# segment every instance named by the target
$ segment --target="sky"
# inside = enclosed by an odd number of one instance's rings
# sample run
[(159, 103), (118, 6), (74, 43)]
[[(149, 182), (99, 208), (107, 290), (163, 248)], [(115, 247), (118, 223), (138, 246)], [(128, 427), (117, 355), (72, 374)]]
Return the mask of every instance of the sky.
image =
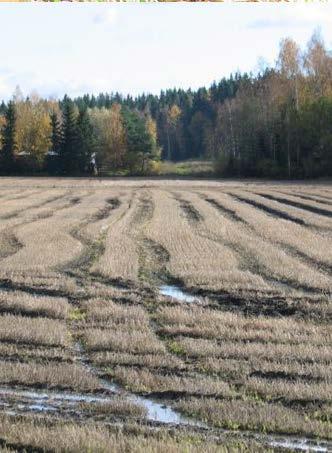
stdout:
[(303, 49), (315, 29), (319, 28), (328, 48), (332, 50), (332, 3), (322, 3), (188, 3), (32, 3), (0, 3), (0, 99), (9, 99), (18, 84), (25, 96), (34, 91), (45, 97), (61, 97), (66, 93), (74, 97), (85, 93), (113, 92), (118, 91), (124, 94), (155, 93), (167, 88), (195, 88), (206, 86), (236, 71), (257, 71), (259, 60), (273, 65), (277, 57), (280, 40), (285, 37), (293, 37)]

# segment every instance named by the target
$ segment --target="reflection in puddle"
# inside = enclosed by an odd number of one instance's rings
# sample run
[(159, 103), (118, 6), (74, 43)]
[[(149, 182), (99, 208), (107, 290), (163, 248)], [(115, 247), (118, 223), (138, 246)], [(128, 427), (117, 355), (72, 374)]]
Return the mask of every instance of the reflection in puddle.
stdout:
[(321, 445), (311, 443), (311, 441), (304, 439), (305, 440), (296, 439), (292, 440), (288, 440), (284, 439), (286, 440), (275, 440), (269, 443), (270, 446), (280, 448), (284, 448), (290, 450), (310, 452), (329, 452), (328, 447)]
[(103, 386), (107, 389), (124, 397), (130, 402), (138, 404), (142, 406), (147, 410), (147, 414), (146, 418), (151, 421), (155, 421), (160, 423), (177, 424), (205, 427), (203, 423), (188, 418), (175, 411), (170, 407), (162, 403), (159, 403), (149, 398), (130, 393), (126, 391), (120, 386), (116, 384), (107, 382), (106, 380), (102, 380)]
[(161, 295), (167, 296), (178, 300), (184, 302), (191, 303), (199, 301), (199, 298), (191, 295), (183, 291), (180, 287), (173, 285), (164, 285), (159, 287), (159, 291)]
[[(110, 401), (110, 398), (91, 396), (77, 393), (57, 392), (51, 391), (47, 392), (41, 391), (33, 391), (18, 389), (0, 388), (0, 406), (5, 407), (14, 407), (17, 411), (48, 412), (63, 412), (68, 409), (72, 409), (78, 412), (79, 404), (83, 402), (88, 403), (106, 403)], [(7, 402), (4, 400), (11, 401), (11, 404)]]
[(169, 423), (178, 425), (179, 424), (204, 427), (203, 423), (193, 420), (187, 418), (178, 413), (168, 406), (164, 404), (155, 402), (153, 400), (135, 395), (129, 395), (128, 398), (130, 400), (134, 403), (136, 403), (146, 408), (147, 412), (147, 419), (151, 421), (156, 421), (162, 423)]
[[(0, 407), (5, 408), (4, 412), (9, 415), (16, 415), (22, 411), (28, 410), (33, 412), (42, 413), (67, 413), (80, 415), (80, 410), (79, 403), (84, 402), (99, 403), (107, 403), (112, 401), (112, 396), (90, 396), (78, 393), (33, 391), (18, 389), (0, 388)], [(139, 404), (147, 409), (147, 420), (168, 424), (193, 426), (207, 428), (209, 427), (205, 424), (185, 417), (178, 413), (168, 406), (148, 398), (136, 395), (125, 391), (122, 387), (101, 379), (104, 388), (119, 396), (124, 397), (128, 402)], [(317, 441), (305, 438), (287, 437), (283, 437), (279, 435), (267, 434), (262, 434), (246, 431), (242, 435), (250, 437), (261, 443), (273, 448), (290, 450), (294, 451), (317, 452), (326, 452), (331, 451), (331, 443), (327, 441)], [(18, 404), (14, 405), (15, 409), (9, 409), (13, 405), (4, 401), (5, 397), (16, 398), (20, 397)], [(220, 429), (220, 434), (233, 434), (232, 431)]]
[(55, 402), (67, 401), (78, 402), (107, 402), (109, 399), (101, 397), (91, 396), (79, 393), (60, 392), (48, 391), (47, 392), (41, 391), (42, 392), (16, 389), (14, 390), (5, 387), (0, 389), (0, 395), (19, 396), (24, 397), (28, 399), (39, 400), (37, 401), (47, 400), (51, 400)]
[(32, 405), (28, 405), (27, 408), (32, 411), (41, 412), (48, 412), (57, 411), (57, 409), (47, 404), (30, 404)]
[[(141, 405), (147, 410), (147, 414), (146, 418), (151, 421), (170, 424), (181, 424), (204, 427), (203, 423), (190, 419), (173, 410), (170, 406), (155, 401), (149, 398), (140, 396), (129, 392), (119, 385), (115, 383), (107, 381), (106, 379), (99, 379), (102, 387), (111, 392), (121, 396), (131, 402)], [(94, 375), (98, 376), (97, 370), (89, 364), (89, 361), (80, 342), (75, 343), (75, 349), (79, 355), (79, 361)]]
[[(23, 390), (17, 389), (13, 390), (6, 388), (0, 388), (0, 397), (20, 397), (20, 402), (15, 406), (19, 410), (30, 410), (36, 412), (49, 412), (64, 411), (67, 406), (77, 411), (78, 407), (74, 408), (81, 402), (90, 403), (108, 403), (112, 401), (112, 397), (91, 396), (77, 393), (57, 392), (43, 392)], [(110, 383), (105, 380), (101, 379), (101, 382), (104, 388), (134, 404), (143, 406), (147, 411), (147, 420), (168, 424), (182, 424), (194, 426), (204, 426), (202, 423), (186, 418), (168, 406), (145, 397), (139, 396), (126, 391), (120, 386), (116, 384)], [(2, 402), (3, 406), (7, 403)]]

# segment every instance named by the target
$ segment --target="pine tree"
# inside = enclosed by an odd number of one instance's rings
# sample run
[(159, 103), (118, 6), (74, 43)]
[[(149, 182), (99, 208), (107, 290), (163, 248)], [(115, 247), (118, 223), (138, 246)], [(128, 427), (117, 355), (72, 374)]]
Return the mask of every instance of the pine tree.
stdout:
[(65, 98), (63, 108), (63, 115), (62, 134), (63, 140), (60, 149), (60, 168), (62, 174), (69, 175), (78, 174), (80, 170), (79, 153), (79, 133), (77, 123), (77, 117), (74, 104), (69, 98)]
[(13, 101), (9, 101), (7, 109), (5, 115), (5, 120), (6, 122), (3, 131), (3, 144), (1, 152), (0, 169), (6, 174), (12, 174), (15, 170), (15, 155), (17, 151), (16, 132), (16, 113), (15, 104)]

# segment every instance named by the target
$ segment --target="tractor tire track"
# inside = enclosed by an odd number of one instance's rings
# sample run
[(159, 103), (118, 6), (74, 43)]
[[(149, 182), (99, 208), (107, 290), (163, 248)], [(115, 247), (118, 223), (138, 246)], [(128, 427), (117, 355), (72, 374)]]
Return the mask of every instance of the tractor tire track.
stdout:
[(313, 213), (331, 218), (332, 216), (332, 211), (327, 210), (322, 208), (307, 205), (303, 203), (287, 199), (288, 198), (277, 197), (279, 196), (263, 193), (259, 193), (260, 196), (267, 199), (279, 202), (279, 203), (287, 205), (308, 211)]
[[(240, 222), (248, 228), (258, 237), (274, 246), (277, 244), (284, 252), (297, 259), (303, 263), (312, 267), (324, 273), (328, 276), (331, 276), (332, 266), (322, 262), (306, 254), (295, 247), (285, 243), (278, 241), (272, 241), (272, 240), (262, 236), (253, 226), (234, 211), (221, 205), (220, 202), (213, 199), (200, 194), (201, 198), (219, 210), (225, 215), (229, 217), (231, 221), (232, 220)], [(235, 198), (239, 201), (247, 203), (246, 198), (244, 201), (241, 197), (235, 196), (232, 197)], [(252, 207), (257, 208), (256, 203), (248, 203)]]
[[(51, 211), (38, 213), (29, 220), (24, 220), (11, 226), (9, 226), (0, 232), (0, 242), (2, 245), (0, 249), (0, 261), (6, 258), (15, 254), (25, 246), (17, 237), (16, 232), (20, 227), (29, 225), (39, 220), (48, 218), (54, 216), (54, 210), (49, 210)], [(69, 208), (76, 204), (80, 203), (80, 198), (76, 197), (72, 197), (63, 206), (56, 207), (57, 211)], [(54, 202), (63, 197), (55, 197), (44, 202), (33, 208), (34, 209), (38, 209)], [(30, 211), (30, 207), (28, 210)]]
[[(268, 283), (287, 292), (290, 290), (301, 290), (312, 293), (317, 293), (318, 291), (315, 287), (300, 285), (297, 281), (289, 279), (278, 278), (278, 279), (272, 277), (262, 264), (259, 262), (255, 256), (250, 255), (250, 258), (246, 256), (247, 254), (244, 248), (239, 244), (234, 244), (234, 242), (227, 241), (222, 237), (215, 233), (202, 229), (202, 215), (200, 220), (197, 220), (197, 216), (191, 216), (188, 212), (188, 208), (183, 211), (186, 216), (188, 221), (195, 229), (200, 236), (221, 244), (229, 248), (236, 256), (239, 263), (241, 263), (239, 269), (244, 271), (248, 271), (256, 276), (264, 279)], [(181, 203), (178, 196), (175, 195), (175, 199), (178, 201), (181, 209)], [(232, 214), (228, 217), (234, 221), (234, 217)], [(192, 210), (197, 210), (193, 205)], [(256, 232), (255, 235), (260, 239)], [(211, 204), (215, 207), (217, 205)]]

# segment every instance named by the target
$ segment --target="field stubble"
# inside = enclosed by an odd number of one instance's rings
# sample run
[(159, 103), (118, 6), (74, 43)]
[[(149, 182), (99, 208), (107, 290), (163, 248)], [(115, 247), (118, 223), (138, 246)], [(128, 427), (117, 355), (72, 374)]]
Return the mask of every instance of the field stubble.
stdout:
[[(8, 191), (1, 197), (0, 214), (0, 343), (0, 403), (1, 417), (0, 444), (4, 449), (47, 448), (62, 452), (70, 449), (107, 451), (111, 441), (116, 451), (221, 451), (221, 444), (242, 450), (263, 451), (272, 446), (273, 440), (252, 440), (260, 433), (287, 435), (310, 438), (331, 439), (332, 354), (331, 303), (331, 189), (327, 186), (252, 184), (188, 181), (150, 181), (68, 180), (40, 181), (5, 179), (0, 184)], [(172, 433), (146, 418), (145, 402), (166, 403), (166, 409), (178, 411), (202, 422), (207, 427), (179, 426)], [(199, 296), (186, 303), (159, 294), (161, 284), (176, 284)], [(51, 411), (45, 424), (37, 414), (44, 410)], [(225, 429), (235, 433), (228, 439)], [(54, 436), (62, 439), (55, 447)], [(143, 395), (143, 400), (136, 399), (134, 394)], [(119, 422), (124, 423), (122, 431), (117, 428)], [(38, 392), (45, 392), (45, 403)]]

